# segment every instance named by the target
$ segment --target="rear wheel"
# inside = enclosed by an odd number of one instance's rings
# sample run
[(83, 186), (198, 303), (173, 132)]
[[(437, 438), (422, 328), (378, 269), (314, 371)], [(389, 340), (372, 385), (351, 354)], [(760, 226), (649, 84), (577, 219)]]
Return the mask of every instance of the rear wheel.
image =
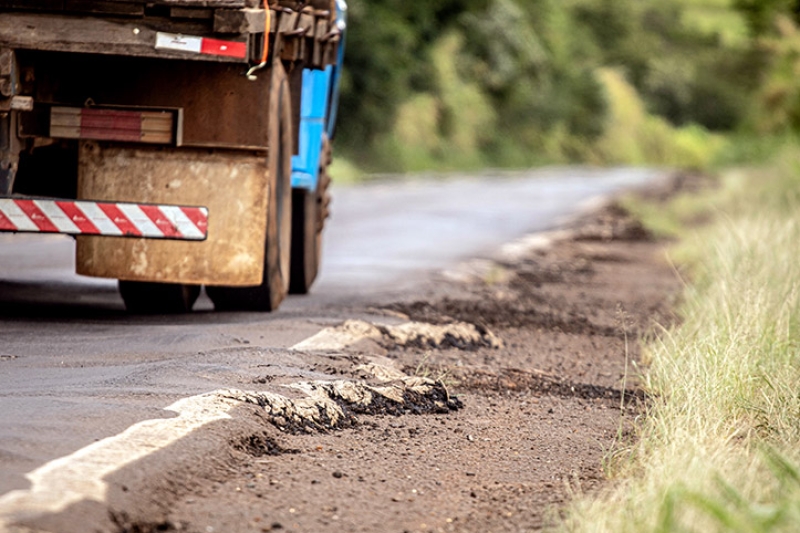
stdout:
[(325, 221), (329, 215), (330, 197), (329, 193), (330, 177), (327, 171), (331, 161), (331, 151), (329, 141), (325, 139), (321, 153), (319, 179), (316, 192), (303, 189), (297, 189), (293, 191), (293, 205), (291, 271), (289, 290), (291, 294), (307, 294), (316, 278), (318, 273), (321, 259), (321, 250), (322, 232)]
[(274, 311), (287, 295), (289, 283), (292, 219), (291, 171), (292, 141), (292, 113), (288, 82), (282, 66), (277, 62), (273, 68), (273, 79), (270, 100), (270, 145), (267, 168), (270, 175), (264, 269), (262, 283), (254, 287), (221, 287), (207, 286), (206, 291), (218, 310)]
[(190, 312), (200, 293), (201, 287), (197, 285), (126, 281), (120, 280), (117, 285), (128, 312), (138, 314), (173, 314)]

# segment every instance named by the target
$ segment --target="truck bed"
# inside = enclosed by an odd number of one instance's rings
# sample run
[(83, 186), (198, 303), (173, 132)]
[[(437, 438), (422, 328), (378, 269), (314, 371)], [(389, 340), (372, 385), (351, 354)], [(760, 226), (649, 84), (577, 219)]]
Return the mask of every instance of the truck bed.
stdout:
[[(226, 62), (253, 63), (259, 59), (266, 19), (272, 21), (268, 32), (283, 34), (284, 38), (276, 40), (277, 52), (282, 59), (289, 61), (304, 59), (307, 65), (317, 69), (333, 62), (336, 37), (330, 0), (313, 0), (310, 5), (292, 0), (272, 0), (268, 2), (271, 16), (267, 17), (263, 0), (0, 0), (0, 48), (79, 53), (88, 53)], [(184, 36), (196, 40), (207, 38), (213, 40), (225, 49), (246, 50), (247, 54), (186, 54), (179, 47)], [(176, 41), (176, 45), (160, 46), (164, 40)]]
[(134, 6), (142, 6), (146, 4), (172, 7), (217, 8), (224, 8), (237, 9), (258, 7), (262, 3), (258, 0), (0, 0), (0, 7), (17, 9), (42, 10), (56, 10), (93, 11), (102, 10), (103, 6), (113, 9), (117, 6), (127, 4)]

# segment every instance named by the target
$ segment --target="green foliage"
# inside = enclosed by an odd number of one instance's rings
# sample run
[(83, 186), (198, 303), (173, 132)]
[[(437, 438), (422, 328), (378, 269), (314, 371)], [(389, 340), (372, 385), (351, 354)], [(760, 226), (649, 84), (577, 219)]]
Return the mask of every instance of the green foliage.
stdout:
[(727, 136), (726, 141), (717, 154), (714, 161), (714, 165), (721, 168), (763, 165), (768, 163), (774, 159), (776, 155), (788, 149), (795, 149), (800, 143), (796, 135), (790, 132), (782, 135), (759, 135), (749, 131), (742, 132)]
[[(770, 133), (800, 130), (800, 63), (800, 41), (795, 26), (800, 0), (441, 0), (350, 0), (350, 18), (338, 148), (365, 169), (380, 170), (475, 167), (484, 165), (525, 166), (541, 162), (605, 162), (706, 164), (711, 158), (699, 151), (707, 131), (727, 133), (751, 130)], [(626, 134), (639, 147), (609, 147), (609, 138), (620, 135), (607, 79), (599, 73), (611, 67), (630, 83), (631, 106), (640, 107), (648, 126), (642, 136)], [(676, 143), (696, 152), (690, 157), (673, 157)]]
[[(685, 23), (687, 7), (680, 2), (642, 2), (634, 0), (578, 0), (574, 7), (577, 19), (588, 28), (602, 52), (598, 60), (602, 64), (624, 67), (631, 81), (641, 95), (650, 111), (666, 118), (673, 124), (680, 125), (694, 122), (713, 130), (732, 130), (743, 120), (749, 95), (756, 86), (749, 65), (753, 59), (746, 48), (740, 48), (737, 44), (723, 46), (723, 28), (708, 24), (701, 26)], [(722, 6), (727, 18), (736, 21), (736, 13)], [(702, 2), (691, 4), (696, 8), (701, 6), (711, 8)], [(735, 39), (728, 37), (729, 41), (736, 43)]]
[(664, 119), (647, 113), (643, 102), (635, 90), (618, 70), (604, 69), (599, 74), (611, 102), (609, 118), (605, 130), (605, 134), (595, 145), (597, 158), (603, 162), (640, 165), (653, 164), (665, 166), (703, 168), (710, 165), (719, 151), (724, 147), (724, 141), (718, 136), (710, 133), (698, 126), (694, 125), (677, 128), (671, 125)]
[(754, 119), (754, 125), (758, 131), (783, 133), (789, 131), (800, 131), (800, 78), (798, 74), (800, 67), (800, 29), (789, 17), (780, 17), (776, 22), (777, 35), (765, 38), (761, 41), (764, 48), (769, 53), (770, 61), (762, 86), (758, 94), (757, 109)]
[(738, 9), (745, 14), (751, 30), (756, 35), (762, 35), (772, 32), (774, 22), (777, 17), (783, 15), (790, 15), (796, 20), (800, 20), (800, 3), (796, 0), (735, 0), (735, 4)]

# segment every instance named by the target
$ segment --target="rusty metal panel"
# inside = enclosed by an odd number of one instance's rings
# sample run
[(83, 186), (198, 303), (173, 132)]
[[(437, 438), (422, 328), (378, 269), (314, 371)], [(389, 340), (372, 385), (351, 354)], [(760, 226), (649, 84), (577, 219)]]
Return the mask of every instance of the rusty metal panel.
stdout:
[(158, 60), (124, 57), (69, 55), (30, 52), (21, 55), (25, 64), (36, 66), (36, 101), (41, 104), (53, 104), (82, 107), (88, 101), (99, 107), (141, 107), (183, 109), (183, 146), (250, 149), (267, 151), (267, 138), (269, 82), (270, 78), (267, 71), (254, 81), (247, 80), (241, 67), (224, 64)]
[(200, 7), (226, 7), (230, 8), (255, 7), (259, 6), (259, 0), (157, 0), (153, 3), (164, 5), (175, 6)]
[(266, 231), (268, 176), (265, 158), (241, 152), (212, 153), (207, 151), (142, 149), (107, 147), (91, 142), (81, 144), (79, 159), (79, 199), (206, 206), (209, 211), (207, 240), (203, 242), (161, 241), (146, 239), (82, 236), (77, 238), (77, 272), (83, 275), (141, 281), (244, 286), (260, 284), (262, 280)]

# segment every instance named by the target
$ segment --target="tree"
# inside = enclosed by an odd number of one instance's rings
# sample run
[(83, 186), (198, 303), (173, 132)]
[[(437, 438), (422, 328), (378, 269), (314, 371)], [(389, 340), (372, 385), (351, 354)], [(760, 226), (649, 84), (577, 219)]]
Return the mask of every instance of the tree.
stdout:
[(788, 15), (792, 17), (797, 21), (800, 20), (800, 0), (735, 0), (735, 6), (747, 17), (752, 33), (756, 36), (760, 36), (773, 31), (776, 17), (780, 15)]

